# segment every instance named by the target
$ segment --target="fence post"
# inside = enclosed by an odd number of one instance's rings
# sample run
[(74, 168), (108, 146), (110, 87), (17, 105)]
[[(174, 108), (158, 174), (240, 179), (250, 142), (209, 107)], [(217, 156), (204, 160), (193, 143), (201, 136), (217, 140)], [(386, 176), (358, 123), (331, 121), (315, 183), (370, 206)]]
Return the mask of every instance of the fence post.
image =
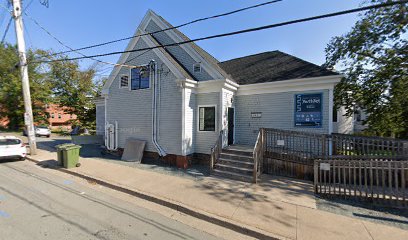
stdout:
[(214, 165), (213, 167), (214, 163), (214, 148), (211, 148), (210, 164), (210, 171), (212, 172)]
[(402, 150), (403, 154), (403, 155), (408, 154), (408, 142), (403, 142), (402, 149), (403, 147), (403, 152)]
[(324, 135), (326, 134), (322, 135), (322, 156), (326, 156), (326, 135)]
[(318, 191), (318, 186), (317, 188), (318, 182), (318, 160), (314, 160), (314, 191), (317, 195)]

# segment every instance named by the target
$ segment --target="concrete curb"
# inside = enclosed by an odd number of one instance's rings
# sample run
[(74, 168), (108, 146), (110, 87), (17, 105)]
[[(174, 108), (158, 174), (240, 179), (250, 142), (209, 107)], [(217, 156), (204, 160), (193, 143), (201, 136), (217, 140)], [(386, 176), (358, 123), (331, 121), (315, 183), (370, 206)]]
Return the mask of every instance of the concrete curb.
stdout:
[[(211, 223), (234, 231), (243, 234), (259, 239), (278, 240), (282, 238), (280, 238), (268, 235), (260, 231), (255, 230), (255, 229), (243, 226), (237, 224), (218, 217), (206, 212), (194, 210), (190, 208), (179, 203), (164, 199), (154, 196), (142, 192), (129, 189), (122, 186), (116, 185), (103, 180), (99, 179), (79, 173), (70, 171), (64, 168), (54, 169), (77, 177), (83, 178), (88, 181), (92, 181), (102, 186), (143, 199), (169, 208), (180, 212), (188, 215)], [(29, 157), (26, 158), (26, 159), (38, 164), (42, 162)]]

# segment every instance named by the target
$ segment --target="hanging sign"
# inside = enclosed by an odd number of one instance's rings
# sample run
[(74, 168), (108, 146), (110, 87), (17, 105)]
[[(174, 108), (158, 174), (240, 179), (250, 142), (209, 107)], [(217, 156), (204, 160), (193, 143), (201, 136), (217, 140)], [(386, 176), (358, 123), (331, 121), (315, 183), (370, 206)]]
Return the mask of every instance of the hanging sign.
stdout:
[(328, 163), (320, 163), (320, 170), (326, 171), (330, 171), (330, 164)]
[(28, 113), (24, 113), (24, 119), (25, 125), (30, 125), (31, 123), (31, 119)]
[(322, 127), (322, 93), (315, 94), (295, 94), (295, 127)]

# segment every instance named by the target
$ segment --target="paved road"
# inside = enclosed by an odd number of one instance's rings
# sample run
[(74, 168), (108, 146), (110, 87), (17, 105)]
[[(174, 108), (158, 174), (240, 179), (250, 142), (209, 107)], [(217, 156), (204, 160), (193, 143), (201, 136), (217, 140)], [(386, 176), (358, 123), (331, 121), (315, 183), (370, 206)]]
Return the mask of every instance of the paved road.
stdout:
[(62, 176), (51, 174), (28, 162), (2, 162), (0, 164), (0, 240), (51, 239), (73, 239), (77, 240), (88, 239), (133, 239), (215, 239), (213, 236), (146, 209), (138, 207), (130, 203), (78, 183), (71, 179), (64, 179)]

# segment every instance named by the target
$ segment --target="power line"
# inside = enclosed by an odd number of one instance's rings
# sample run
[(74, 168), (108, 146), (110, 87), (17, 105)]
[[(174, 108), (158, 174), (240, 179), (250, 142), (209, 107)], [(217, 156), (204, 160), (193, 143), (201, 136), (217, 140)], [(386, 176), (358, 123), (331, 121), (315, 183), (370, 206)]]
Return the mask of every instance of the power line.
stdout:
[(87, 58), (91, 59), (100, 63), (106, 64), (114, 66), (119, 66), (123, 67), (134, 68), (134, 66), (127, 65), (123, 64), (119, 64), (113, 63), (108, 62), (97, 59), (91, 56), (88, 56), (72, 48), (65, 44), (51, 33), (36, 20), (27, 13), (27, 11), (25, 11), (24, 14), (39, 27), (46, 33), (55, 40), (61, 45), (65, 47), (82, 56), (82, 58)]
[(1, 7), (11, 14), (12, 15), (13, 14), (11, 10), (3, 4), (1, 3), (0, 2), (0, 7)]
[(13, 19), (11, 16), (7, 25), (1, 41), (1, 44), (5, 43), (4, 42), (10, 27)]
[(152, 32), (144, 33), (145, 34), (136, 35), (120, 39), (110, 41), (85, 47), (79, 48), (73, 50), (56, 53), (49, 55), (51, 56), (59, 54), (69, 53), (70, 52), (88, 49), (102, 46), (127, 40), (134, 38), (139, 37), (145, 36), (162, 32), (179, 28), (199, 22), (217, 18), (226, 16), (248, 10), (275, 3), (283, 1), (284, 0), (273, 0), (275, 1), (270, 1), (263, 3), (243, 8), (229, 12), (212, 16), (198, 19), (179, 25), (164, 29)]
[(35, 0), (31, 0), (24, 8), (23, 10), (24, 12), (29, 9), (29, 8), (33, 2)]
[(125, 64), (130, 62), (140, 57), (148, 52), (152, 50), (153, 49), (148, 49), (150, 50), (147, 50), (144, 52), (128, 60), (124, 62)]
[[(96, 57), (100, 57), (125, 53), (137, 52), (167, 47), (176, 46), (189, 43), (218, 38), (229, 36), (258, 31), (289, 25), (320, 19), (338, 16), (348, 14), (355, 13), (368, 10), (382, 8), (397, 5), (404, 4), (408, 2), (408, 0), (404, 0), (400, 1), (390, 2), (368, 6), (337, 12), (322, 15), (306, 18), (300, 19), (284, 22), (253, 28), (237, 31), (204, 37), (194, 39), (175, 43), (157, 46), (145, 48), (122, 51), (113, 52), (95, 55), (91, 56), (87, 56), (87, 58)], [(76, 57), (78, 58), (58, 59), (46, 61), (34, 61), (34, 63), (41, 63), (57, 61), (64, 61), (84, 59), (86, 57)]]

